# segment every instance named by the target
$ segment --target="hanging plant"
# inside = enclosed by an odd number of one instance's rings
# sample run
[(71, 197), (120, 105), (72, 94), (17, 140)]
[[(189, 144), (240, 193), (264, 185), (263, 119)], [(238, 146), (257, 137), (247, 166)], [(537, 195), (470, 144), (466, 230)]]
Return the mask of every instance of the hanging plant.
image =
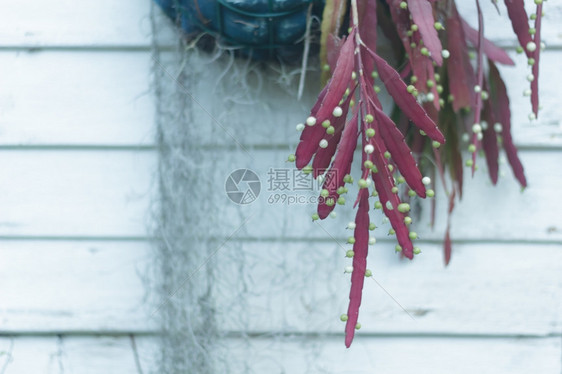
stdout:
[[(327, 170), (321, 193), (321, 199), (313, 220), (326, 218), (338, 204), (345, 205), (346, 185), (353, 182), (350, 172), (357, 144), (361, 150), (361, 178), (357, 181), (359, 192), (353, 205), (357, 210), (355, 221), (349, 225), (355, 232), (348, 242), (354, 246), (347, 255), (353, 258), (348, 312), (341, 317), (346, 323), (346, 347), (351, 345), (358, 322), (364, 278), (372, 275), (366, 265), (369, 244), (375, 243), (369, 232), (376, 227), (369, 221), (369, 208), (381, 209), (390, 222), (397, 241), (396, 250), (411, 260), (421, 250), (413, 245), (418, 235), (409, 229), (412, 220), (409, 214), (411, 197), (430, 198), (436, 193), (431, 188), (430, 168), (422, 163), (422, 154), (432, 159), (448, 198), (448, 215), (452, 212), (456, 199), (461, 197), (465, 164), (473, 175), (477, 166), (477, 154), (483, 150), (491, 182), (497, 183), (499, 147), (503, 147), (515, 176), (523, 188), (528, 185), (512, 139), (509, 100), (496, 64), (514, 65), (508, 54), (483, 37), (483, 15), (477, 0), (478, 30), (474, 29), (459, 15), (454, 0), (410, 0), (406, 1), (328, 0), (324, 11), (321, 59), (327, 82), (305, 122), (296, 126), (302, 133), (295, 154), (289, 157), (300, 168), (318, 178)], [(513, 28), (521, 46), (518, 51), (526, 53), (531, 70), (528, 76), (533, 118), (537, 118), (539, 109), (538, 86), (542, 0), (536, 0), (536, 13), (528, 17), (522, 0), (505, 0)], [(396, 69), (377, 53), (377, 33), (379, 29), (389, 39), (400, 70)], [(390, 117), (384, 112), (378, 96), (381, 86), (385, 87), (397, 108)], [(451, 240), (447, 224), (444, 242), (445, 263), (449, 263), (451, 256)], [(341, 22), (349, 8), (349, 27), (345, 36), (340, 36)], [(469, 157), (464, 163), (460, 141), (467, 136)], [(447, 187), (445, 174), (448, 169), (452, 185)], [(471, 59), (471, 46), (475, 49), (475, 60)], [(529, 27), (529, 19), (535, 23)]]
[[(457, 200), (462, 197), (465, 168), (473, 175), (481, 161), (477, 156), (482, 151), (492, 184), (498, 181), (498, 157), (502, 147), (517, 180), (523, 188), (528, 184), (511, 135), (511, 118), (506, 87), (496, 65), (515, 65), (507, 53), (485, 38), (482, 10), (477, 0), (478, 27), (474, 30), (459, 14), (454, 0), (327, 0), (323, 2), (306, 0), (241, 2), (235, 1), (155, 0), (188, 34), (206, 31), (256, 58), (279, 57), (292, 58), (302, 47), (295, 44), (309, 29), (307, 19), (323, 6), (319, 55), (324, 85), (308, 117), (296, 127), (301, 133), (299, 146), (289, 159), (299, 169), (323, 180), (317, 212), (312, 215), (313, 220), (325, 219), (339, 205), (345, 205), (348, 188), (354, 181), (350, 174), (356, 148), (360, 147), (361, 161), (358, 195), (352, 199), (357, 218), (347, 226), (355, 232), (348, 242), (354, 248), (346, 253), (354, 263), (345, 270), (352, 273), (348, 312), (340, 317), (346, 324), (345, 346), (351, 346), (358, 323), (364, 279), (372, 275), (366, 266), (369, 245), (376, 242), (370, 233), (376, 228), (369, 218), (369, 209), (381, 210), (392, 226), (389, 233), (396, 236), (396, 251), (409, 260), (421, 252), (414, 244), (418, 234), (410, 230), (410, 202), (413, 197), (430, 198), (435, 196), (433, 179), (440, 178), (448, 203), (447, 211), (449, 218)], [(522, 0), (505, 0), (508, 15), (519, 43), (518, 52), (526, 55), (529, 67), (528, 80), (531, 87), (524, 93), (530, 97), (532, 112), (530, 119), (537, 119), (539, 110), (538, 82), (540, 53), (543, 46), (540, 36), (543, 1), (535, 0), (536, 12), (528, 16)], [(378, 48), (379, 31), (390, 41), (394, 64), (380, 56)], [(444, 241), (444, 262), (449, 264), (452, 248), (448, 218)], [(383, 108), (378, 96), (384, 85), (396, 108)], [(470, 156), (462, 158), (465, 150)]]

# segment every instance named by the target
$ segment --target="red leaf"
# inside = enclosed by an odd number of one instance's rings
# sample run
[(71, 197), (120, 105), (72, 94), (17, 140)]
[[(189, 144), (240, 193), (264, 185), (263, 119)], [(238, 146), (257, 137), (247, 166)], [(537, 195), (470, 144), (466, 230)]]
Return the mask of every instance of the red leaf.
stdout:
[[(502, 48), (498, 47), (489, 40), (484, 37), (483, 44), (484, 52), (488, 58), (496, 62), (501, 63), (507, 65), (515, 65), (514, 61), (508, 55)], [(475, 47), (477, 47), (479, 38), (478, 31), (473, 28), (461, 17), (461, 19), (463, 30), (468, 41)]]
[(451, 258), (452, 246), (450, 236), (450, 228), (448, 224), (446, 231), (444, 242), (444, 262), (446, 266), (449, 264)]
[[(333, 178), (327, 178), (323, 184), (323, 188), (328, 190), (329, 194), (328, 198), (330, 198), (336, 201), (339, 196), (337, 193), (337, 189), (345, 184), (343, 180), (344, 176), (350, 172), (351, 166), (353, 159), (353, 154), (357, 143), (358, 127), (357, 125), (358, 115), (354, 114), (350, 121), (347, 122), (343, 131), (342, 137), (338, 147), (334, 161), (327, 174)], [(326, 218), (336, 205), (328, 206), (325, 201), (321, 201), (318, 205), (317, 211), (320, 219)]]
[(533, 57), (531, 53), (526, 49), (527, 44), (532, 41), (531, 36), (529, 32), (528, 16), (525, 9), (523, 0), (505, 0), (505, 4), (507, 8), (508, 14), (512, 24), (513, 29), (518, 38), (520, 44), (523, 48), (529, 58)]
[(531, 100), (533, 113), (534, 113), (536, 118), (538, 118), (539, 104), (539, 90), (538, 86), (539, 80), (539, 65), (541, 46), (541, 40), (540, 36), (541, 32), (542, 6), (542, 3), (537, 5), (535, 27), (536, 32), (534, 36), (534, 41), (536, 46), (536, 50), (534, 51), (533, 56), (535, 62), (532, 68), (534, 79), (531, 83)]
[[(375, 151), (371, 154), (374, 163), (379, 172), (372, 173), (372, 178), (385, 214), (396, 233), (397, 241), (401, 245), (403, 255), (410, 259), (413, 259), (413, 245), (409, 236), (409, 232), (408, 228), (404, 222), (405, 215), (397, 210), (398, 206), (401, 203), (398, 195), (392, 192), (392, 187), (395, 186), (393, 178), (388, 169), (388, 161), (384, 158), (383, 154), (385, 150), (383, 142), (380, 136), (380, 127), (374, 137), (376, 142)], [(387, 204), (391, 205), (393, 209), (388, 209)]]
[(407, 91), (407, 86), (396, 71), (383, 59), (368, 49), (376, 64), (380, 77), (388, 91), (402, 111), (407, 115), (414, 124), (422, 130), (433, 140), (444, 143), (445, 139), (443, 135), (439, 130), (436, 124), (431, 119), (417, 101), (412, 94)]
[(356, 225), (354, 233), (355, 241), (353, 248), (354, 253), (353, 260), (353, 271), (351, 277), (351, 286), (349, 298), (350, 300), (347, 313), (348, 317), (345, 330), (345, 344), (348, 349), (353, 340), (358, 318), (361, 301), (366, 269), (366, 262), (368, 251), (369, 227), (369, 204), (368, 200), (369, 194), (367, 189), (360, 190), (360, 201), (355, 220)]
[(470, 107), (474, 102), (475, 94), (473, 88), (476, 84), (474, 72), (469, 60), (468, 49), (461, 23), (460, 17), (453, 2), (451, 16), (446, 20), (447, 38), (447, 47), (450, 53), (450, 56), (447, 63), (447, 68), (449, 79), (449, 89), (454, 98), (452, 105), (454, 110), (457, 111), (465, 107)]
[(353, 31), (346, 40), (341, 49), (337, 64), (331, 79), (325, 89), (325, 93), (323, 98), (318, 100), (315, 107), (321, 102), (316, 113), (316, 124), (313, 126), (306, 126), (301, 135), (300, 142), (295, 153), (296, 159), (296, 168), (301, 169), (309, 163), (313, 155), (319, 148), (319, 143), (325, 132), (321, 125), (323, 121), (329, 119), (334, 120), (332, 113), (334, 109), (341, 100), (351, 80), (351, 75), (354, 65), (354, 40), (355, 31)]
[[(484, 106), (482, 117), (488, 124), (488, 127), (483, 132), (483, 136), (482, 145), (484, 150), (489, 173), (492, 183), (495, 185), (498, 179), (498, 171), (499, 167), (498, 162), (499, 154), (498, 141), (496, 133), (493, 126), (496, 122), (494, 114), (489, 100), (487, 100)], [(486, 85), (483, 86), (487, 89)]]
[(420, 34), (425, 45), (430, 52), (432, 58), (440, 67), (442, 64), (442, 46), (434, 25), (435, 21), (431, 4), (426, 0), (407, 0), (408, 8), (416, 25), (418, 25)]
[[(341, 117), (335, 117), (331, 123), (334, 128), (334, 134), (330, 135), (325, 132), (323, 138), (328, 141), (328, 146), (325, 148), (319, 148), (314, 157), (313, 164), (313, 174), (314, 178), (323, 173), (330, 163), (332, 158), (336, 151), (336, 148), (340, 140), (348, 112), (350, 102), (354, 95), (350, 93), (350, 94), (342, 106), (341, 105), (343, 111)], [(355, 89), (355, 87), (351, 91), (352, 93)]]
[(379, 109), (375, 107), (377, 121), (379, 122), (378, 128), (386, 147), (390, 153), (400, 172), (405, 179), (408, 185), (420, 196), (425, 198), (426, 194), (425, 187), (422, 182), (422, 176), (411, 153), (410, 149), (406, 143), (402, 134), (387, 115)]
[(500, 122), (502, 126), (503, 147), (506, 153), (509, 162), (516, 178), (523, 187), (527, 187), (527, 183), (523, 167), (517, 154), (517, 150), (513, 142), (511, 134), (511, 124), (509, 104), (509, 99), (506, 88), (497, 68), (494, 63), (490, 61), (489, 64), (490, 68), (489, 70), (491, 91), (490, 100), (492, 100), (492, 106), (496, 120)]

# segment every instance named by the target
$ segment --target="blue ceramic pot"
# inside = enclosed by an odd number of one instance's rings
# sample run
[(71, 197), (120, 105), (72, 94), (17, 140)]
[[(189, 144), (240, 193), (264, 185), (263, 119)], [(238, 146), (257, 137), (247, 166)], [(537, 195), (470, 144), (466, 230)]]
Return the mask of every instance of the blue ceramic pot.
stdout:
[(306, 14), (310, 3), (315, 3), (314, 11), (318, 13), (321, 9), (322, 1), (318, 0), (154, 0), (164, 11), (171, 18), (179, 23), (188, 37), (197, 35), (202, 32), (207, 32), (230, 45), (240, 47), (246, 54), (250, 54), (255, 58), (261, 59), (276, 56), (287, 59), (295, 57), (302, 53), (302, 45), (298, 45), (298, 40), (303, 37), (306, 27)]

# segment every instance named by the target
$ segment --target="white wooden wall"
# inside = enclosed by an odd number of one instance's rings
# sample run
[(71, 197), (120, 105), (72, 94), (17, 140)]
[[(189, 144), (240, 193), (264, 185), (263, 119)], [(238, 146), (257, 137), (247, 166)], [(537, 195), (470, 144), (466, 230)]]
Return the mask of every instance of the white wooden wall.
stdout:
[[(69, 0), (0, 0), (0, 372), (12, 373), (135, 373), (152, 367), (155, 324), (144, 306), (142, 275), (150, 259), (146, 232), (150, 199), (155, 187), (156, 155), (154, 148), (154, 99), (150, 92), (150, 1)], [(522, 195), (508, 169), (496, 189), (486, 185), (484, 172), (467, 184), (464, 200), (458, 207), (453, 222), (453, 236), (457, 241), (451, 265), (443, 269), (439, 243), (444, 222), (442, 214), (435, 233), (419, 227), (424, 253), (412, 263), (397, 262), (390, 241), (383, 240), (368, 260), (377, 280), (415, 316), (414, 322), (374, 283), (368, 284), (361, 316), (363, 326), (352, 349), (345, 350), (337, 317), (345, 307), (346, 277), (331, 272), (318, 277), (316, 290), (302, 290), (300, 297), (313, 303), (323, 299), (327, 278), (341, 290), (341, 310), (307, 310), (306, 324), (302, 324), (303, 304), (283, 303), (296, 295), (277, 295), (248, 301), (253, 311), (273, 302), (288, 304), (281, 315), (265, 315), (251, 323), (253, 331), (274, 331), (285, 325), (299, 333), (282, 352), (269, 353), (291, 373), (317, 372), (392, 373), (411, 371), (419, 373), (561, 373), (562, 365), (562, 227), (560, 219), (562, 176), (562, 137), (559, 63), (562, 57), (562, 35), (557, 23), (562, 13), (562, 5), (550, 0), (546, 5), (545, 40), (549, 48), (542, 59), (541, 93), (544, 109), (537, 124), (528, 124), (529, 103), (521, 94), (526, 83), (524, 65), (504, 72), (513, 98), (514, 132), (530, 185)], [(300, 255), (308, 253), (307, 261), (341, 249), (307, 221), (311, 207), (277, 208), (274, 212), (264, 204), (253, 208), (257, 215), (240, 240), (251, 261), (266, 263), (251, 270), (257, 286), (276, 266), (267, 261), (288, 261), (289, 272), (309, 272)], [(271, 127), (259, 122), (244, 141), (260, 145), (252, 162), (220, 154), (233, 168), (248, 166), (265, 173), (288, 153), (278, 146), (295, 144), (294, 126), (307, 111), (284, 96), (267, 109), (252, 107), (257, 119), (265, 113), (277, 113)], [(513, 50), (511, 31), (490, 12), (486, 34)], [(311, 370), (301, 348), (314, 340), (314, 331), (335, 333), (324, 338)], [(277, 223), (289, 213), (295, 218), (287, 221), (284, 233), (291, 237), (290, 244), (273, 241), (280, 235)], [(253, 351), (239, 353), (258, 356), (270, 348), (266, 338), (252, 344)], [(214, 106), (203, 85), (194, 92), (209, 109)], [(271, 361), (255, 361), (254, 370), (259, 373), (272, 372)], [(344, 239), (343, 221), (325, 223)], [(239, 223), (235, 215), (223, 229), (227, 236)], [(467, 2), (461, 1), (465, 14), (474, 15)], [(276, 106), (293, 105), (293, 110), (276, 111)], [(256, 238), (274, 243), (265, 247), (256, 243)], [(222, 183), (217, 183), (217, 196), (223, 197)], [(240, 346), (233, 337), (232, 348), (236, 353)]]

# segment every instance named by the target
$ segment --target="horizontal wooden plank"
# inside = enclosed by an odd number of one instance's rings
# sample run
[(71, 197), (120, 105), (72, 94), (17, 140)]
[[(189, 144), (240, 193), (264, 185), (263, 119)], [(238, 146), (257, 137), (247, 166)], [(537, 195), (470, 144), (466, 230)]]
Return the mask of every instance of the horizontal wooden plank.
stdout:
[[(560, 340), (555, 338), (534, 340), (503, 339), (493, 340), (469, 339), (465, 340), (440, 338), (431, 339), (409, 338), (359, 338), (350, 349), (346, 350), (339, 338), (305, 340), (300, 338), (278, 338), (267, 339), (229, 339), (220, 343), (210, 354), (218, 360), (217, 372), (247, 372), (279, 374), (284, 373), (371, 373), (375, 371), (382, 374), (399, 372), (440, 373), (524, 374), (532, 372), (555, 374), (560, 373)], [(153, 339), (137, 339), (140, 371), (135, 362), (130, 340), (126, 338), (75, 338), (63, 337), (62, 339), (50, 338), (34, 338), (0, 339), (0, 349), (9, 352), (12, 344), (11, 360), (6, 367), (7, 373), (42, 373), (51, 372), (80, 373), (137, 374), (141, 372), (158, 372), (156, 351), (158, 343)]]
[(0, 51), (0, 82), (0, 146), (13, 145), (92, 145), (133, 146), (154, 144), (154, 96), (150, 93), (149, 72), (152, 61), (148, 52), (47, 52), (29, 53)]
[(124, 237), (146, 236), (151, 195), (156, 181), (155, 173), (156, 169), (154, 152), (138, 151), (11, 151), (5, 150), (0, 152), (0, 162), (2, 169), (0, 180), (0, 236), (95, 236), (108, 237), (117, 236)]
[[(5, 51), (0, 53), (0, 65), (7, 67), (0, 72), (2, 83), (0, 90), (0, 146), (76, 145), (119, 146), (154, 145), (155, 98), (150, 86), (150, 67), (153, 62), (148, 52), (49, 52), (27, 53)], [(191, 69), (198, 71), (183, 89), (172, 79), (178, 66), (164, 62), (155, 69), (167, 69), (163, 74), (164, 93), (179, 89), (187, 90), (197, 101), (190, 101), (193, 121), (201, 131), (201, 138), (203, 143), (232, 145), (243, 144), (276, 145), (285, 144), (294, 146), (299, 138), (293, 127), (305, 117), (317, 93), (318, 77), (309, 73), (304, 97), (300, 102), (295, 99), (297, 75), (292, 75), (292, 85), (279, 84), (278, 80), (290, 78), (288, 71), (282, 74), (272, 68), (264, 70), (257, 65), (246, 66), (245, 61), (239, 61), (229, 68), (227, 59), (210, 63), (209, 57), (191, 56)], [(560, 120), (560, 108), (557, 104), (557, 88), (562, 82), (559, 75), (548, 73), (556, 71), (562, 51), (547, 51), (543, 57), (540, 89), (543, 108), (538, 121), (529, 122), (530, 102), (522, 93), (529, 86), (526, 77), (529, 72), (522, 56), (512, 54), (518, 63), (517, 68), (507, 67), (501, 69), (508, 84), (513, 114), (515, 142), (525, 147), (562, 147), (562, 126)], [(165, 95), (160, 98), (168, 109), (170, 97)], [(387, 109), (391, 107), (389, 99), (385, 97), (384, 102)]]
[[(201, 185), (208, 186), (208, 196), (221, 200), (212, 200), (224, 213), (214, 217), (227, 237), (248, 217), (252, 217), (251, 223), (242, 228), (240, 234), (253, 238), (280, 238), (284, 237), (318, 239), (328, 239), (326, 232), (313, 224), (310, 217), (315, 211), (319, 188), (315, 183), (313, 188), (298, 181), (300, 174), (285, 161), (288, 152), (281, 150), (270, 151), (258, 150), (249, 152), (221, 153), (210, 150), (206, 154), (205, 169), (213, 171), (201, 176)], [(558, 188), (562, 183), (562, 174), (553, 172), (562, 161), (562, 152), (525, 151), (520, 153), (530, 186), (522, 193), (520, 187), (515, 181), (507, 164), (502, 162), (501, 169), (502, 176), (496, 187), (492, 186), (485, 170), (485, 160), (478, 158), (480, 168), (474, 178), (466, 177), (463, 199), (457, 206), (452, 217), (452, 237), (457, 240), (515, 241), (522, 240), (531, 242), (537, 240), (559, 243), (562, 239), (562, 229), (559, 223), (557, 210), (552, 208), (559, 202)], [(231, 171), (240, 168), (248, 168), (256, 172), (261, 181), (261, 189), (259, 198), (250, 204), (240, 206), (229, 200), (224, 191), (224, 182)], [(419, 201), (423, 208), (419, 219), (413, 213), (414, 222), (412, 226), (422, 239), (442, 239), (447, 221), (447, 202), (441, 190), (441, 183), (436, 180), (433, 184), (437, 191), (437, 217), (434, 230), (430, 227), (430, 209), (429, 202), (414, 198), (412, 206), (417, 206)], [(346, 206), (336, 206), (337, 217), (324, 220), (321, 225), (335, 237), (345, 240), (345, 226), (356, 215), (352, 207), (358, 189), (353, 186), (348, 194)], [(385, 237), (390, 225), (384, 223), (380, 211), (376, 210), (372, 214), (372, 221), (379, 225), (377, 236)], [(359, 166), (352, 167), (354, 177), (357, 181)], [(247, 186), (240, 186), (245, 191)]]
[(538, 372), (552, 374), (557, 374), (560, 370), (560, 339), (542, 339), (537, 341), (515, 340), (480, 340), (420, 339), (416, 338), (402, 339), (384, 338), (358, 339), (350, 349), (345, 349), (342, 338), (331, 340), (304, 340), (294, 339), (288, 343), (281, 339), (277, 343), (273, 338), (256, 343), (244, 344), (238, 341), (232, 342), (234, 359), (227, 362), (231, 365), (238, 363), (240, 368), (245, 368), (241, 364), (245, 362), (257, 373), (317, 373), (366, 374), (375, 372), (383, 374), (416, 372), (421, 374), (446, 373), (472, 374), (521, 373)]
[[(562, 277), (559, 266), (562, 260), (562, 251), (559, 245), (507, 245), (471, 244), (455, 245), (451, 264), (446, 269), (443, 265), (442, 247), (438, 245), (420, 244), (423, 252), (412, 261), (401, 260), (391, 243), (379, 243), (370, 247), (367, 267), (372, 270), (374, 279), (366, 279), (359, 319), (362, 326), (357, 335), (372, 333), (508, 335), (540, 335), (559, 334), (562, 326)], [(322, 243), (284, 242), (281, 238), (278, 242), (230, 243), (221, 248), (213, 260), (217, 276), (215, 282), (219, 325), (228, 330), (246, 330), (268, 332), (320, 332), (343, 333), (344, 325), (338, 317), (347, 311), (350, 275), (344, 273), (344, 267), (352, 263), (344, 256), (351, 245), (330, 241)], [(243, 266), (238, 265), (242, 257), (246, 261)]]
[[(452, 264), (443, 269), (441, 246), (421, 243), (423, 253), (413, 261), (400, 261), (391, 243), (380, 243), (371, 248), (368, 264), (375, 278), (366, 282), (360, 320), (363, 326), (357, 334), (413, 334), (540, 335), (559, 334), (562, 323), (562, 277), (559, 270), (562, 253), (558, 245), (511, 245), (473, 244), (455, 245)], [(159, 324), (159, 307), (147, 298), (154, 255), (146, 242), (128, 242), (2, 241), (0, 248), (0, 298), (4, 300), (0, 308), (0, 334), (108, 333), (154, 332)], [(224, 331), (342, 333), (343, 327), (338, 316), (346, 311), (350, 277), (342, 272), (350, 261), (344, 257), (347, 245), (329, 241), (316, 243), (288, 241), (244, 243), (234, 239), (219, 249), (209, 262), (215, 270), (214, 291), (218, 328)], [(194, 285), (202, 274), (195, 273)], [(197, 263), (184, 272), (190, 273)]]
[(81, 332), (110, 332), (145, 331), (155, 324), (155, 320), (149, 318), (145, 301), (145, 284), (151, 253), (147, 242), (79, 242), (57, 241), (50, 242), (34, 241), (2, 241), (0, 252), (0, 297), (3, 301), (0, 307), (0, 332), (7, 333), (29, 332), (33, 333), (74, 331)]
[[(303, 98), (298, 102), (296, 96), (299, 73), (297, 68), (265, 68), (242, 61), (232, 61), (228, 58), (216, 59), (194, 53), (187, 59), (190, 67), (186, 83), (181, 86), (173, 79), (180, 63), (173, 63), (173, 58), (168, 54), (163, 55), (157, 69), (161, 76), (163, 106), (170, 110), (171, 94), (179, 89), (190, 93), (184, 97), (188, 102), (193, 124), (197, 126), (202, 143), (232, 146), (247, 145), (285, 145), (294, 149), (298, 143), (299, 135), (295, 130), (295, 125), (306, 118), (318, 93), (318, 75), (309, 72)], [(522, 94), (530, 87), (526, 77), (531, 72), (524, 58), (512, 51), (511, 54), (517, 63), (517, 67), (502, 67), (501, 72), (507, 84), (511, 102), (513, 135), (515, 143), (523, 147), (549, 147), (562, 148), (562, 128), (560, 107), (556, 101), (559, 96), (557, 90), (562, 84), (562, 78), (556, 73), (562, 55), (562, 51), (548, 50), (541, 57), (540, 92), (542, 109), (538, 120), (531, 122), (528, 117), (531, 110), (530, 99)], [(387, 95), (382, 95), (384, 108), (390, 110), (393, 106)]]
[[(0, 151), (0, 162), (3, 166), (0, 200), (0, 237), (146, 237), (150, 219), (150, 208), (156, 185), (156, 153), (149, 151), (9, 151)], [(286, 152), (282, 150), (256, 150), (249, 153), (206, 150), (202, 159), (200, 180), (206, 191), (200, 196), (209, 200), (222, 213), (213, 216), (220, 234), (226, 237), (237, 228), (247, 216), (253, 215), (252, 223), (241, 230), (240, 235), (253, 238), (273, 238), (285, 236), (296, 238), (326, 238), (326, 233), (313, 225), (309, 217), (315, 210), (314, 202), (319, 191), (300, 191), (296, 182), (298, 175), (284, 160)], [(455, 240), (516, 241), (562, 242), (562, 230), (557, 218), (558, 186), (562, 184), (562, 175), (552, 172), (562, 161), (562, 152), (521, 151), (530, 186), (522, 193), (511, 175), (511, 171), (506, 164), (502, 164), (502, 177), (496, 187), (491, 186), (485, 171), (484, 160), (480, 160), (481, 168), (473, 179), (467, 177), (463, 199), (457, 206), (452, 219), (452, 235)], [(248, 205), (240, 206), (227, 199), (224, 182), (232, 170), (240, 168), (249, 168), (255, 171), (261, 179), (261, 191), (258, 200)], [(446, 202), (440, 190), (440, 183), (436, 182), (438, 195), (437, 202), (437, 218), (434, 232), (429, 227), (429, 208), (426, 202), (420, 219), (415, 218), (413, 226), (422, 239), (441, 239), (446, 222)], [(322, 224), (334, 237), (344, 239), (346, 223), (354, 218), (354, 211), (347, 205), (336, 209), (338, 217), (325, 220)], [(377, 210), (371, 218), (379, 225), (384, 221)], [(383, 223), (376, 235), (383, 236), (390, 226)], [(288, 190), (280, 190), (276, 183), (283, 186), (286, 169)], [(355, 193), (352, 186), (348, 199), (350, 204)], [(485, 215), (474, 213), (485, 208)]]
[(16, 2), (3, 4), (0, 16), (0, 46), (5, 47), (81, 46), (149, 46), (151, 28), (149, 18), (150, 0), (137, 1), (133, 0), (124, 0), (117, 2), (109, 0), (85, 0), (78, 3), (70, 0), (35, 1), (31, 0), (24, 0)]
[[(135, 374), (151, 372), (154, 368), (155, 360), (154, 354), (157, 344), (156, 339), (135, 338), (136, 355), (130, 337), (124, 337), (117, 338), (105, 336), (93, 337), (50, 337), (0, 338), (0, 363), (7, 373), (77, 373), (92, 374), (96, 373)], [(134, 357), (138, 355), (138, 361)]]

